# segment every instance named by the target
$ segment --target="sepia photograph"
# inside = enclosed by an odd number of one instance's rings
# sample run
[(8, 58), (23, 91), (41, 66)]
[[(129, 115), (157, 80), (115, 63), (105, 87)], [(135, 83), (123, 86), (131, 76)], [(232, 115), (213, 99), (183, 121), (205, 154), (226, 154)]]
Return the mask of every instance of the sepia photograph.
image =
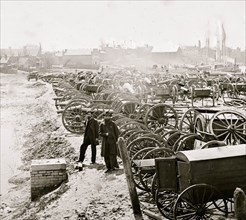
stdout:
[(227, 220), (246, 220), (246, 0), (56, 0), (0, 0), (0, 163), (0, 219), (5, 220)]

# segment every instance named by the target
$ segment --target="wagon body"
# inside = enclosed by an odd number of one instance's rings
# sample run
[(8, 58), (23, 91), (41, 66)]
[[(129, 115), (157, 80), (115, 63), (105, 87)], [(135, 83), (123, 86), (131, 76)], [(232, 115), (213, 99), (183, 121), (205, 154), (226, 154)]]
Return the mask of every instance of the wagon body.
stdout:
[(164, 158), (155, 160), (158, 179), (158, 189), (165, 191), (170, 191), (181, 192), (192, 185), (203, 183), (211, 185), (217, 188), (222, 193), (224, 198), (231, 198), (236, 187), (239, 187), (246, 191), (246, 171), (245, 167), (246, 163), (246, 143), (241, 145), (237, 145), (199, 150), (181, 151), (177, 153), (175, 157), (171, 158)]
[(171, 96), (171, 92), (170, 88), (166, 87), (167, 88), (161, 87), (157, 87), (155, 90), (156, 96)]
[(196, 88), (195, 87), (193, 96), (196, 97), (201, 97), (199, 98), (205, 97), (209, 97), (211, 96), (211, 92), (212, 92), (211, 88)]
[(246, 84), (244, 83), (237, 83), (234, 85), (236, 90), (239, 92), (246, 92)]

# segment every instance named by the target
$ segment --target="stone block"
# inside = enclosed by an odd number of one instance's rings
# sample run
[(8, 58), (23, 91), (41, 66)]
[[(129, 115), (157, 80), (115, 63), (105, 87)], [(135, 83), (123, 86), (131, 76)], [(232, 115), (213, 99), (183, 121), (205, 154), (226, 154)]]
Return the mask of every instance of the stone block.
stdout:
[(47, 159), (37, 160), (33, 160), (31, 166), (31, 172), (36, 171), (46, 171), (51, 170), (53, 171), (58, 170), (62, 170), (66, 169), (66, 162), (64, 158), (59, 158), (57, 159)]

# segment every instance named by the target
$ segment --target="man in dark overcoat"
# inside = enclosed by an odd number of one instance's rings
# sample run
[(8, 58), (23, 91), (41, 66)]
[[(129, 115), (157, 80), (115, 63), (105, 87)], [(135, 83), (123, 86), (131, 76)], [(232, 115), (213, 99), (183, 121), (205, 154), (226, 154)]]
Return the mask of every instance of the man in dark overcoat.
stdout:
[(87, 149), (88, 146), (91, 145), (92, 154), (91, 158), (91, 162), (92, 164), (96, 163), (96, 145), (98, 144), (99, 132), (99, 125), (98, 121), (94, 118), (93, 113), (89, 112), (87, 116), (86, 126), (84, 135), (84, 139), (82, 144), (80, 148), (80, 151), (79, 162), (83, 163), (85, 157), (85, 153)]
[(106, 172), (108, 172), (114, 170), (115, 168), (119, 168), (119, 166), (117, 160), (117, 156), (118, 152), (117, 143), (119, 135), (119, 131), (117, 125), (112, 121), (111, 117), (107, 115), (104, 119), (104, 124), (103, 122), (100, 126), (100, 136), (103, 137), (102, 144), (101, 156), (105, 157), (104, 158), (107, 169)]

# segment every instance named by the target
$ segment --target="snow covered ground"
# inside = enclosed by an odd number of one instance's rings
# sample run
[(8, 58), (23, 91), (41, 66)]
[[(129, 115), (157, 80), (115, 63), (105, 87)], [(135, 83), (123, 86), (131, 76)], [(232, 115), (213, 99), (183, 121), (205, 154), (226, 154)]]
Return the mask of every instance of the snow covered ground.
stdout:
[[(56, 220), (66, 219), (133, 219), (133, 215), (128, 191), (124, 173), (122, 168), (115, 172), (110, 174), (104, 174), (105, 168), (103, 160), (100, 155), (100, 146), (98, 146), (97, 153), (97, 165), (90, 165), (90, 147), (88, 148), (85, 163), (85, 167), (81, 173), (74, 169), (74, 162), (77, 158), (81, 142), (83, 137), (71, 134), (64, 129), (61, 120), (61, 116), (57, 115), (53, 99), (54, 95), (51, 85), (40, 81), (34, 81), (32, 80), (28, 82), (24, 73), (18, 73), (17, 75), (1, 74), (1, 206), (0, 215), (1, 219), (58, 219)], [(35, 202), (31, 202), (30, 197), (30, 163), (32, 159), (54, 158), (57, 157), (65, 157), (68, 164), (69, 181), (56, 190), (44, 196), (39, 200)]]

